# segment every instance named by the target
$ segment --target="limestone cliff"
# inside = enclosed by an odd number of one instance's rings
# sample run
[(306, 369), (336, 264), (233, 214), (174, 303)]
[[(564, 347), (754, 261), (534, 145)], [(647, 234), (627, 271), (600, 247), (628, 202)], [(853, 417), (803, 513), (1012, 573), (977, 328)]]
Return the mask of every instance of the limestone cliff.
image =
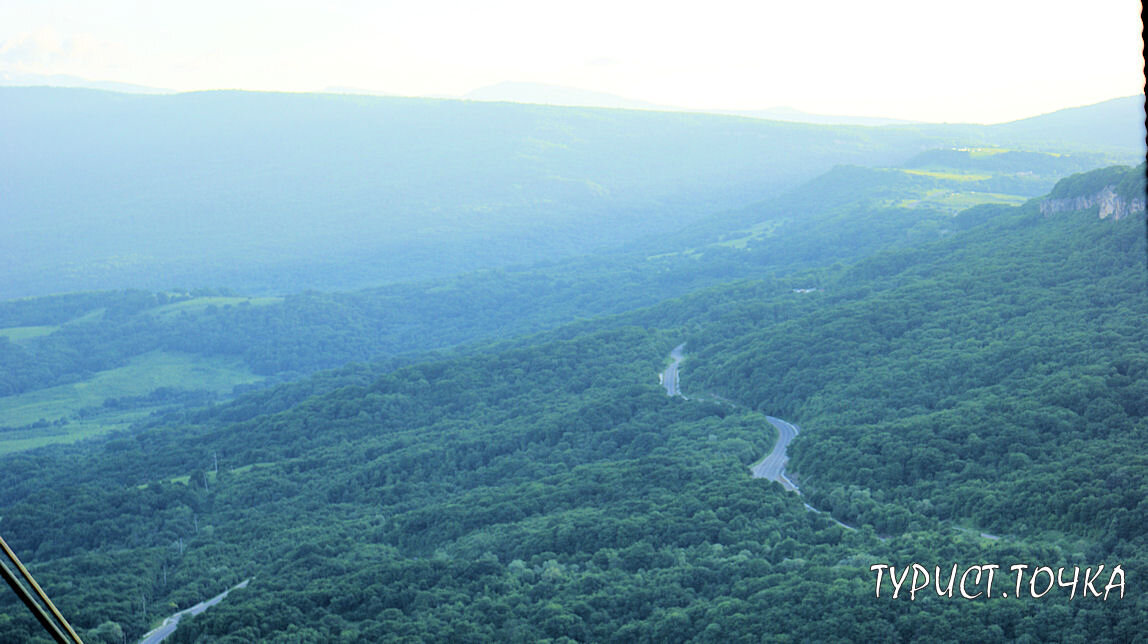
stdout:
[(1043, 200), (1040, 204), (1040, 212), (1046, 216), (1056, 213), (1091, 209), (1094, 205), (1099, 207), (1099, 218), (1103, 219), (1112, 216), (1117, 220), (1136, 212), (1145, 210), (1146, 201), (1144, 196), (1128, 198), (1118, 194), (1115, 185), (1108, 185), (1093, 194), (1061, 198), (1051, 198)]

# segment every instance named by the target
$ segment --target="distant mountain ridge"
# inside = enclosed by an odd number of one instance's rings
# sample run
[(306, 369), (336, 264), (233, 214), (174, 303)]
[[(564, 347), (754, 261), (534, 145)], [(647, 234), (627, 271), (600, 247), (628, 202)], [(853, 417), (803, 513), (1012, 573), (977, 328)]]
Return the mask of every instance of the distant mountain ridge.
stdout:
[(642, 101), (608, 93), (541, 83), (519, 82), (504, 82), (479, 88), (463, 95), (464, 100), (508, 102), (578, 107), (595, 107), (611, 109), (645, 110), (713, 114), (789, 122), (831, 125), (860, 125), (873, 126), (918, 123), (913, 121), (880, 117), (814, 114), (787, 107), (778, 107), (756, 110), (694, 109)]
[[(556, 106), (717, 114), (797, 123), (874, 126), (897, 125), (929, 125), (929, 122), (886, 117), (825, 114), (808, 112), (787, 106), (748, 110), (716, 109), (692, 109), (640, 100), (610, 93), (552, 84), (516, 81), (508, 81), (480, 87), (459, 96), (447, 95), (430, 95), (410, 98), (422, 98), (490, 102), (502, 102)], [(1029, 135), (1040, 133), (1056, 134), (1081, 123), (1091, 121), (1099, 112), (1116, 122), (1144, 113), (1144, 95), (1114, 98), (1097, 104), (1068, 108), (991, 126)], [(123, 82), (94, 80), (66, 74), (17, 74), (0, 71), (0, 87), (48, 87), (93, 89), (134, 94), (164, 94), (181, 93), (173, 90)], [(404, 95), (386, 91), (352, 86), (330, 85), (317, 92), (386, 97), (400, 97)], [(1117, 130), (1096, 142), (1106, 145), (1122, 145), (1125, 132)]]
[[(1014, 121), (985, 126), (960, 123), (936, 123), (887, 117), (813, 113), (786, 106), (777, 106), (761, 109), (695, 109), (644, 101), (609, 93), (544, 83), (524, 82), (503, 82), (477, 88), (461, 96), (462, 100), (521, 103), (558, 106), (661, 111), (714, 114), (810, 124), (879, 126), (892, 125), (934, 125), (992, 127), (1015, 133), (1056, 135), (1102, 118), (1115, 125), (1144, 113), (1144, 95), (1115, 98), (1095, 104), (1067, 108)], [(1112, 134), (1101, 137), (1096, 143), (1118, 145), (1125, 141), (1127, 132), (1117, 129)]]
[(781, 106), (758, 110), (712, 110), (712, 113), (782, 121), (832, 125), (853, 125), (870, 126), (903, 125), (918, 124), (923, 122), (895, 118), (842, 115), (831, 115), (807, 112), (789, 107)]
[(114, 81), (93, 80), (66, 74), (28, 74), (8, 72), (0, 72), (0, 87), (49, 87), (93, 89), (132, 94), (172, 94), (174, 90)]
[(1040, 139), (1052, 142), (1060, 142), (1077, 147), (1085, 147), (1097, 150), (1127, 147), (1131, 144), (1143, 150), (1146, 143), (1145, 120), (1145, 95), (1135, 95), (1117, 98), (1090, 105), (1068, 108), (1041, 115), (997, 125), (989, 126), (995, 135), (1016, 140), (1025, 139)]
[(478, 88), (464, 94), (460, 98), (464, 100), (506, 102), (577, 107), (596, 107), (614, 109), (672, 111), (685, 111), (677, 108), (645, 101), (636, 100), (613, 94), (550, 84), (523, 82), (503, 82)]

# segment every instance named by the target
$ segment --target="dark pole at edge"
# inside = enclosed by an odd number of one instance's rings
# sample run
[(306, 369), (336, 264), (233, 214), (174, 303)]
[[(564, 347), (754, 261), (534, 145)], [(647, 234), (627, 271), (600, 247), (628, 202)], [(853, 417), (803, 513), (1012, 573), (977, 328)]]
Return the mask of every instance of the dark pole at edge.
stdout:
[(16, 594), (38, 620), (43, 628), (58, 642), (62, 644), (69, 644), (69, 641), (47, 614), (20, 582), (4, 561), (0, 560), (0, 574)]
[[(0, 549), (6, 557), (16, 568), (33, 589), (35, 597), (28, 591), (4, 561), (0, 559), (0, 573), (8, 584), (56, 641), (65, 644), (73, 642), (82, 644), (82, 641), (67, 621), (51, 601), (1, 536), (0, 537)], [(38, 603), (37, 598), (44, 603), (58, 622), (53, 622), (51, 618)], [(67, 631), (67, 636), (60, 629), (60, 625)]]

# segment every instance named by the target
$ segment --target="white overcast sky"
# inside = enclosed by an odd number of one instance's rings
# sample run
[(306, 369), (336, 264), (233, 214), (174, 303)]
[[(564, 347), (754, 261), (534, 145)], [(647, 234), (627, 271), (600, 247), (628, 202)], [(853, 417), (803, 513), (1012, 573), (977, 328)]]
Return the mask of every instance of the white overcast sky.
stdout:
[(352, 87), (404, 95), (452, 96), (504, 81), (547, 83), (615, 94), (647, 102), (696, 109), (759, 109), (785, 105), (810, 112), (956, 122), (999, 122), (1143, 92), (1140, 3), (1133, 0), (967, 0), (958, 3), (927, 0), (692, 2), (493, 0), (458, 2), (439, 0), (374, 1), (208, 0), (185, 2), (110, 0), (3, 0), (0, 4), (0, 75), (62, 74), (181, 90), (239, 88), (258, 90), (317, 91), (329, 87)]

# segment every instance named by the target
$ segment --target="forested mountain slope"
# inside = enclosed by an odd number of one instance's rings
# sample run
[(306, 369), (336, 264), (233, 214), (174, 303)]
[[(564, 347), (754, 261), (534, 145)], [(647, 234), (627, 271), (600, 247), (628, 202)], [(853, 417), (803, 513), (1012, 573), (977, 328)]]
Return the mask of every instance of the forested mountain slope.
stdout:
[[(771, 304), (752, 304), (694, 334), (691, 383), (819, 430), (805, 432), (793, 443), (794, 465), (814, 499), (848, 519), (865, 520), (871, 491), (877, 499), (893, 499), (929, 517), (974, 521), (982, 527), (1024, 533), (1040, 530), (1080, 531), (1111, 540), (1148, 518), (1135, 490), (1141, 489), (1145, 466), (1134, 446), (1144, 441), (1148, 342), (1141, 327), (1146, 311), (1143, 211), (1124, 221), (1099, 220), (1097, 210), (1043, 215), (1036, 199), (1020, 208), (984, 206), (961, 215), (986, 222), (955, 237), (907, 252), (882, 253), (840, 272), (820, 293), (807, 294), (804, 309), (774, 324), (747, 327), (740, 321), (768, 316)], [(1053, 194), (1065, 194), (1074, 183), (1086, 188), (1096, 177), (1131, 181), (1143, 195), (1144, 167), (1068, 178)]]
[[(1144, 506), (1145, 370), (1144, 213), (1100, 220), (1097, 211), (1044, 214), (1035, 199), (1019, 207), (984, 205), (959, 214), (949, 234), (792, 275), (711, 287), (643, 309), (375, 374), (345, 369), (340, 387), (289, 385), (276, 405), (274, 389), (193, 415), (161, 419), (106, 443), (34, 451), (0, 458), (0, 510), (6, 535), (68, 614), (84, 629), (141, 633), (153, 619), (252, 577), (252, 584), (177, 630), (175, 641), (454, 639), (458, 640), (863, 641), (1055, 639), (1076, 632), (1094, 641), (1131, 641), (1144, 632)], [(1059, 588), (1039, 599), (1013, 596), (1011, 573), (989, 600), (939, 597), (931, 589), (913, 601), (874, 595), (873, 564), (935, 566), (1024, 563), (1033, 566), (1122, 566), (1128, 587), (1104, 600)], [(847, 531), (774, 483), (750, 478), (747, 466), (765, 453), (775, 435), (763, 412), (801, 424), (792, 462), (809, 502), (860, 527)], [(667, 397), (655, 379), (669, 349), (687, 340), (682, 385), (691, 400)], [(4, 608), (0, 638), (30, 638), (35, 624), (13, 608)], [(1086, 175), (1061, 186), (1062, 197), (1093, 181)], [(1107, 171), (1133, 182), (1144, 168)], [(819, 284), (818, 291), (795, 292), (789, 281)], [(975, 536), (988, 528), (1004, 536), (997, 540)]]
[(1092, 105), (1070, 108), (1051, 113), (990, 127), (991, 136), (998, 139), (1027, 141), (1040, 140), (1055, 145), (1064, 145), (1070, 148), (1088, 150), (1135, 150), (1141, 147), (1145, 140), (1145, 96), (1142, 94), (1113, 99)]

